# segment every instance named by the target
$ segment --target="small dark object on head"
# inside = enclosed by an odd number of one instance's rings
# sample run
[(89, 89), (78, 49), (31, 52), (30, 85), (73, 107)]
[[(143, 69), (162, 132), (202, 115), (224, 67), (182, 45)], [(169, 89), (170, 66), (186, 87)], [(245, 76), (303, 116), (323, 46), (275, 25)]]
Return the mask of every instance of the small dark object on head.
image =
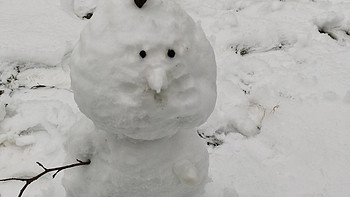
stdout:
[(147, 0), (134, 0), (134, 1), (138, 8), (142, 8), (144, 4), (145, 4)]

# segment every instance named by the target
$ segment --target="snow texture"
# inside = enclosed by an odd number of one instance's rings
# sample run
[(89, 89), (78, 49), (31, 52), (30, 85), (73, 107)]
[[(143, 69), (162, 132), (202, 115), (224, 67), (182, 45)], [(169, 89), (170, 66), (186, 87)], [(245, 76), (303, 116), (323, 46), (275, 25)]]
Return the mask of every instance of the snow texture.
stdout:
[[(191, 129), (204, 123), (214, 108), (216, 97), (216, 65), (213, 51), (200, 27), (194, 23), (192, 19), (175, 4), (171, 2), (153, 0), (146, 3), (141, 10), (131, 1), (107, 1), (98, 8), (90, 22), (81, 34), (81, 38), (72, 55), (71, 68), (72, 88), (74, 92), (74, 97), (81, 111), (95, 123), (97, 127), (106, 131), (124, 135), (134, 139), (151, 140), (171, 136), (180, 131)], [(168, 50), (175, 50), (175, 57), (167, 57)], [(144, 59), (138, 54), (144, 50), (147, 55)]]
[(89, 14), (93, 14), (97, 6), (98, 0), (60, 0), (60, 7), (73, 18), (78, 17), (81, 19), (89, 19), (88, 16)]
[(0, 121), (4, 120), (5, 116), (6, 116), (6, 112), (5, 105), (4, 103), (0, 103)]
[(146, 197), (150, 196), (169, 197), (190, 197), (201, 191), (207, 182), (208, 166), (208, 153), (195, 128), (204, 123), (214, 109), (216, 98), (216, 64), (213, 50), (202, 29), (178, 5), (171, 1), (153, 0), (147, 1), (141, 9), (133, 1), (115, 0), (108, 0), (99, 5), (93, 17), (82, 32), (81, 38), (71, 56), (71, 82), (75, 100), (81, 112), (91, 119), (96, 127), (87, 128), (85, 123), (81, 122), (70, 132), (67, 143), (68, 161), (77, 158), (90, 159), (93, 163), (87, 168), (64, 174), (63, 183), (67, 191), (67, 197), (90, 197), (125, 196)]
[[(217, 72), (218, 97), (214, 111), (206, 123), (198, 127), (198, 132), (209, 146), (209, 176), (211, 180), (205, 187), (201, 197), (313, 197), (348, 197), (350, 193), (350, 120), (350, 35), (350, 0), (176, 0), (195, 20), (199, 21), (215, 52), (218, 67)], [(49, 168), (75, 162), (76, 157), (67, 162), (64, 142), (75, 128), (93, 129), (92, 122), (82, 115), (75, 103), (70, 86), (69, 67), (69, 54), (78, 40), (79, 34), (88, 20), (82, 20), (74, 14), (68, 14), (58, 0), (0, 0), (0, 103), (4, 103), (6, 114), (0, 125), (0, 178), (28, 176), (42, 171), (34, 162), (39, 161)], [(25, 197), (66, 197), (65, 190), (62, 185), (62, 173), (53, 179), (48, 175), (30, 185), (25, 192)], [(0, 197), (17, 196), (23, 182), (0, 183)], [(65, 173), (76, 173), (84, 168), (75, 168)], [(63, 56), (65, 61), (59, 63)], [(131, 35), (126, 41), (132, 40)], [(86, 148), (86, 153), (92, 152)]]

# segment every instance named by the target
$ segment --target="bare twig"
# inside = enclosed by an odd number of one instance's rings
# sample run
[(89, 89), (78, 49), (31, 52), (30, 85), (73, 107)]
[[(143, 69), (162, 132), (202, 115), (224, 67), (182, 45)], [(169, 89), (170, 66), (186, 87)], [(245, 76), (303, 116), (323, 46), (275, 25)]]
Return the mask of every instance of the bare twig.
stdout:
[(65, 169), (71, 168), (84, 165), (88, 165), (92, 162), (89, 160), (85, 162), (82, 161), (77, 159), (77, 163), (72, 164), (64, 166), (53, 168), (47, 168), (42, 164), (40, 162), (36, 162), (44, 171), (37, 175), (33, 177), (29, 178), (14, 178), (0, 179), (0, 182), (11, 181), (21, 181), (25, 182), (25, 184), (20, 191), (18, 197), (21, 197), (23, 194), (25, 190), (30, 184), (38, 179), (42, 176), (50, 172), (56, 171), (52, 177), (55, 178), (56, 175), (61, 171)]

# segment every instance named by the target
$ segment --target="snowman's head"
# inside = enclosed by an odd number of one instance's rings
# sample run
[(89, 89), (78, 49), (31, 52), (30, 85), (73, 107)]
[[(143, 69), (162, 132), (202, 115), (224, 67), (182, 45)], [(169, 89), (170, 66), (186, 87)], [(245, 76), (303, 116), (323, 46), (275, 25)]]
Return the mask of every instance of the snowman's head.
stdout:
[(81, 111), (93, 121), (98, 128), (135, 139), (152, 140), (170, 136), (181, 130), (191, 129), (204, 123), (214, 108), (216, 97), (216, 65), (213, 51), (201, 28), (176, 4), (171, 1), (155, 0), (108, 0), (98, 7), (93, 17), (82, 33), (81, 38), (72, 55), (71, 70), (71, 76), (75, 99)]

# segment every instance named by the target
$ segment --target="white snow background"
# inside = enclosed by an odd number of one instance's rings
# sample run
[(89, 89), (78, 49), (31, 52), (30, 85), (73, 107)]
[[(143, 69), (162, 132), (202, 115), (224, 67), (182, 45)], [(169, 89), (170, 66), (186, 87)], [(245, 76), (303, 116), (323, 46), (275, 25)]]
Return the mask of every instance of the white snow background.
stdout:
[[(216, 108), (206, 124), (197, 129), (207, 145), (210, 156), (210, 172), (211, 182), (207, 185), (205, 197), (350, 197), (350, 1), (340, 0), (177, 0), (194, 19), (200, 22), (215, 51), (218, 69), (218, 96)], [(93, 10), (91, 1), (76, 0), (71, 9), (67, 0), (0, 0), (0, 178), (31, 176), (43, 171), (35, 162), (40, 161), (47, 167), (56, 167), (64, 164), (65, 153), (63, 146), (67, 131), (82, 117), (73, 99), (73, 94), (70, 89), (69, 69), (67, 63), (70, 52), (79, 38), (79, 33), (89, 20), (82, 20), (73, 14), (73, 10), (80, 13), (86, 10)], [(49, 174), (31, 184), (24, 193), (24, 197), (64, 197), (65, 193), (61, 183), (62, 171), (54, 180)], [(16, 197), (24, 182), (6, 182), (0, 184), (0, 197)]]

